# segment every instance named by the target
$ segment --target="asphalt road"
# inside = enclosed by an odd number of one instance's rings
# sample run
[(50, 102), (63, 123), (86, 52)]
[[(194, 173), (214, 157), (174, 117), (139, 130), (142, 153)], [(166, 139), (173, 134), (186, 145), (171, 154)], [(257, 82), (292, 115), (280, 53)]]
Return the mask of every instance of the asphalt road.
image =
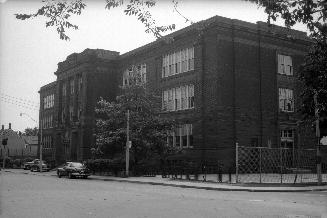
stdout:
[(164, 217), (175, 218), (185, 217), (189, 218), (214, 217), (276, 217), (281, 218), (285, 217), (292, 218), (316, 217), (327, 218), (327, 192), (272, 193), (266, 192), (261, 193), (245, 192), (201, 190), (197, 189), (170, 187), (107, 181), (74, 179), (60, 178), (52, 176), (42, 176), (27, 174), (18, 174), (1, 171), (0, 192), (1, 196), (0, 209), (2, 218), (42, 218), (55, 217), (62, 218), (107, 217), (111, 218), (138, 217)]

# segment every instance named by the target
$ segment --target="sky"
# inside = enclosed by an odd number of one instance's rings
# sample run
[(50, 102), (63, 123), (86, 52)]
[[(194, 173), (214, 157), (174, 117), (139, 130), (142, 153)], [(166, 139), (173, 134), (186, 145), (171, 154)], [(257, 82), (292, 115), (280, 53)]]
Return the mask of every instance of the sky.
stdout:
[[(156, 40), (154, 36), (145, 32), (144, 25), (133, 16), (128, 16), (123, 13), (124, 7), (105, 10), (105, 0), (84, 0), (87, 6), (80, 16), (72, 17), (71, 22), (79, 26), (79, 30), (68, 31), (69, 41), (60, 40), (55, 28), (45, 27), (45, 19), (41, 17), (23, 21), (15, 19), (14, 13), (24, 13), (29, 14), (37, 11), (42, 5), (41, 0), (0, 0), (0, 124), (8, 128), (8, 124), (12, 123), (12, 129), (16, 131), (23, 131), (28, 127), (38, 127), (39, 113), (39, 93), (40, 87), (56, 80), (54, 73), (57, 69), (58, 62), (64, 61), (68, 55), (75, 52), (79, 53), (87, 48), (96, 49), (96, 48), (117, 51), (122, 54)], [(238, 0), (179, 0), (178, 9), (184, 16), (195, 22), (207, 19), (216, 15), (249, 22), (266, 21), (267, 17), (262, 8), (258, 8), (254, 3)], [(176, 24), (176, 31), (189, 25), (174, 9), (172, 1), (166, 0), (157, 0), (157, 5), (150, 10), (159, 25)], [(304, 25), (296, 25), (294, 29), (306, 31)], [(283, 26), (283, 21), (278, 21), (274, 24)]]

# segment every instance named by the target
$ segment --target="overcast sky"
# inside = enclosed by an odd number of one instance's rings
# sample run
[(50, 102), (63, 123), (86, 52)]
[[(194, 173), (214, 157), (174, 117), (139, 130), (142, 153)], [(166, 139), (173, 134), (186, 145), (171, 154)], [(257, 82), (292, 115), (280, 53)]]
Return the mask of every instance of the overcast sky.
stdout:
[[(60, 40), (55, 28), (45, 28), (45, 19), (41, 18), (25, 21), (15, 19), (14, 13), (33, 13), (42, 5), (41, 0), (0, 0), (0, 101), (0, 124), (4, 124), (7, 129), (10, 121), (14, 130), (22, 131), (27, 127), (33, 127), (38, 126), (39, 94), (40, 87), (56, 80), (54, 73), (57, 69), (57, 63), (66, 59), (69, 54), (76, 52), (81, 52), (86, 48), (111, 50), (120, 52), (121, 54), (131, 50), (155, 40), (154, 36), (144, 32), (145, 28), (135, 17), (124, 15), (122, 7), (109, 10), (105, 10), (105, 0), (85, 1), (87, 5), (81, 16), (73, 17), (71, 21), (79, 26), (79, 30), (67, 32), (72, 40), (68, 41)], [(266, 21), (267, 15), (254, 4), (236, 0), (225, 1), (217, 0), (207, 1), (193, 0), (179, 0), (179, 11), (195, 22), (209, 18), (216, 15), (237, 19), (254, 23), (258, 21)], [(157, 0), (157, 6), (150, 10), (160, 25), (176, 24), (177, 30), (189, 25), (185, 20), (174, 11), (171, 1)], [(295, 29), (305, 31), (304, 26), (298, 24)], [(28, 115), (20, 116), (20, 112)], [(281, 21), (277, 25), (284, 25)]]

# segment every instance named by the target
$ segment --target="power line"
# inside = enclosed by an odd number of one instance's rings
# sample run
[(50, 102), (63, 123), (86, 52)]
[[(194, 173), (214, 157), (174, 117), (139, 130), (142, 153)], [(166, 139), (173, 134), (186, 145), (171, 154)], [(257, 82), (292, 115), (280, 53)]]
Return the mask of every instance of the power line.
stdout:
[(16, 97), (3, 93), (0, 93), (0, 95), (6, 96), (7, 97), (16, 99), (20, 101), (29, 102), (31, 103), (29, 104), (39, 105), (39, 103), (34, 101), (29, 100)]
[(21, 107), (32, 110), (38, 111), (39, 109), (35, 107), (30, 106), (26, 106), (12, 102), (9, 100), (8, 100), (1, 98), (0, 101), (1, 101), (15, 105)]
[(23, 102), (16, 100), (12, 99), (2, 96), (0, 96), (1, 98), (2, 99), (13, 102), (18, 104), (25, 105), (29, 107), (33, 107), (38, 108), (39, 106), (27, 103), (28, 102)]

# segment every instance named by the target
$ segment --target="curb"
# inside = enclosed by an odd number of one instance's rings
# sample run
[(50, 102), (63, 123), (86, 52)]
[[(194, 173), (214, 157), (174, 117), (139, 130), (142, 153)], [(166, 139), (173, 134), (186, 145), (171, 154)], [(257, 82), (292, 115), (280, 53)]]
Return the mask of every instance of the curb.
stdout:
[[(109, 181), (116, 182), (120, 182), (138, 184), (142, 184), (155, 185), (172, 187), (185, 188), (200, 189), (204, 190), (223, 191), (237, 191), (258, 192), (301, 192), (322, 191), (327, 191), (327, 185), (326, 188), (320, 188), (314, 189), (316, 188), (300, 189), (267, 189), (245, 188), (223, 188), (219, 187), (201, 186), (190, 185), (178, 184), (172, 184), (160, 182), (139, 181), (135, 181), (123, 179), (105, 178), (97, 178), (97, 176), (90, 178), (90, 180)], [(4, 172), (7, 172), (19, 174), (25, 174), (41, 176), (55, 176), (57, 175), (44, 174), (25, 172), (15, 172), (8, 170), (4, 170)]]
[(257, 192), (302, 192), (321, 191), (327, 191), (327, 188), (313, 189), (285, 190), (271, 189), (273, 190), (261, 189), (241, 188), (224, 188), (205, 186), (183, 185), (163, 183), (159, 182), (151, 182), (135, 181), (120, 179), (110, 179), (94, 178), (95, 177), (91, 178), (94, 180), (111, 181), (118, 182), (122, 182), (138, 184), (144, 184), (155, 185), (166, 186), (184, 188), (189, 188), (206, 190), (223, 191), (238, 191)]

